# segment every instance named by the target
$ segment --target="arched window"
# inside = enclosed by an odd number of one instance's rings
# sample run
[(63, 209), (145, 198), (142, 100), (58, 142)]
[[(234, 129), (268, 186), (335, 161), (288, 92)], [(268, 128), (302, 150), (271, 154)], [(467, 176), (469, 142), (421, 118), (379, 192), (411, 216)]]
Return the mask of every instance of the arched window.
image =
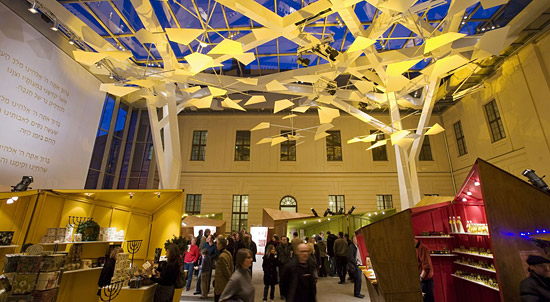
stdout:
[(286, 196), (282, 198), (280, 202), (280, 210), (285, 211), (296, 213), (297, 213), (297, 203), (296, 199), (291, 196)]

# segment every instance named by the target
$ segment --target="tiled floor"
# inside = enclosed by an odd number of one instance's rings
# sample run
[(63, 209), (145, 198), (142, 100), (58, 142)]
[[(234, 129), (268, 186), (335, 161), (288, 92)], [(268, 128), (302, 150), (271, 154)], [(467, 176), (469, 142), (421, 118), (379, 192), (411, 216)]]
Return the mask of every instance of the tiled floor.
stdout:
[[(346, 284), (338, 284), (339, 279), (335, 277), (328, 277), (324, 278), (320, 278), (317, 284), (317, 302), (366, 302), (370, 301), (368, 295), (366, 288), (365, 282), (363, 279), (362, 294), (366, 295), (364, 299), (358, 299), (353, 296), (353, 283), (347, 281)], [(253, 268), (253, 284), (255, 288), (255, 302), (261, 302), (263, 298), (263, 281), (262, 260), (261, 256), (257, 256), (257, 262), (254, 263)], [(181, 301), (213, 301), (213, 289), (210, 290), (209, 299), (199, 299), (198, 295), (194, 296), (193, 293), (196, 286), (196, 278), (194, 276), (191, 291), (184, 291), (180, 300)], [(276, 285), (276, 297), (275, 301), (282, 301), (279, 296), (279, 289)]]

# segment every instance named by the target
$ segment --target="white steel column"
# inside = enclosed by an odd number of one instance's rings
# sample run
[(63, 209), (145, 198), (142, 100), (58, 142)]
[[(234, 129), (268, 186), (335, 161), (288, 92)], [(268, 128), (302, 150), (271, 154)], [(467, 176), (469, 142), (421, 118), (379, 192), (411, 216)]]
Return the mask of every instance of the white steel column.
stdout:
[[(399, 187), (400, 191), (401, 207), (402, 210), (409, 208), (413, 205), (412, 187), (411, 176), (411, 172), (409, 168), (407, 152), (397, 144), (394, 145), (395, 150)], [(391, 92), (386, 94), (390, 107), (390, 112), (393, 128), (398, 131), (403, 130), (401, 120), (399, 109), (395, 93)], [(418, 188), (418, 183), (416, 185)]]
[[(166, 96), (157, 96), (147, 101), (148, 110), (156, 158), (158, 166), (160, 181), (160, 189), (176, 189), (180, 187), (181, 165), (181, 148), (180, 143), (178, 122), (177, 118), (176, 97), (175, 91), (176, 85), (173, 83), (167, 83), (165, 88)], [(162, 120), (159, 121), (157, 110), (159, 101), (163, 103), (162, 106), (163, 115)]]

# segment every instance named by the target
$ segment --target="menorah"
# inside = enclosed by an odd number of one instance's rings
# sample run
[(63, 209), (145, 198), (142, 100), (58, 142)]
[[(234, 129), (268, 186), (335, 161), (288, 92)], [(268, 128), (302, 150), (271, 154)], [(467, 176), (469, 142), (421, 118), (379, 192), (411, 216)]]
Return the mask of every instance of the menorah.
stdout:
[(101, 301), (105, 302), (109, 302), (114, 300), (119, 294), (122, 288), (125, 281), (121, 280), (110, 284), (101, 288), (100, 293), (100, 297)]
[(71, 216), (69, 216), (69, 217), (69, 224), (74, 228), (78, 228), (78, 226), (84, 222), (91, 220), (93, 219), (90, 217)]
[(132, 257), (131, 263), (133, 267), (134, 257), (134, 256), (139, 250), (141, 246), (143, 240), (128, 240), (126, 243), (128, 254), (129, 252), (132, 256)]

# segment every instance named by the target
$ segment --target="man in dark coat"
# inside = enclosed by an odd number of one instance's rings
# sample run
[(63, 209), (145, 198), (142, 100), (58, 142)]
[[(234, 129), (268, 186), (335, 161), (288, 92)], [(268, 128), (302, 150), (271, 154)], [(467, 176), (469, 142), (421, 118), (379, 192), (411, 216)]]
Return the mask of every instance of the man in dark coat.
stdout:
[(530, 255), (527, 260), (529, 276), (520, 283), (520, 297), (522, 302), (545, 302), (550, 301), (550, 260), (547, 259), (541, 256), (534, 255)]
[[(292, 247), (289, 243), (288, 237), (284, 236), (282, 237), (281, 238), (281, 242), (277, 245), (276, 250), (278, 256), (279, 274), (279, 279), (281, 279), (283, 274), (284, 268), (291, 260), (292, 251)], [(284, 298), (283, 289), (281, 285), (280, 288), (280, 292), (281, 298)]]
[(335, 260), (338, 274), (340, 278), (339, 284), (344, 284), (345, 282), (346, 268), (348, 252), (348, 244), (344, 236), (343, 232), (339, 232), (339, 237), (334, 243), (334, 248)]
[(334, 247), (334, 243), (337, 239), (337, 236), (333, 234), (329, 231), (326, 232), (327, 236), (327, 252), (329, 257), (330, 269), (329, 275), (332, 277), (336, 275), (336, 267), (335, 260)]
[(295, 258), (283, 268), (283, 275), (280, 281), (280, 285), (284, 296), (287, 302), (316, 302), (316, 283), (318, 278), (315, 266), (313, 262), (309, 261), (310, 255), (310, 251), (307, 245), (302, 243), (297, 246)]

